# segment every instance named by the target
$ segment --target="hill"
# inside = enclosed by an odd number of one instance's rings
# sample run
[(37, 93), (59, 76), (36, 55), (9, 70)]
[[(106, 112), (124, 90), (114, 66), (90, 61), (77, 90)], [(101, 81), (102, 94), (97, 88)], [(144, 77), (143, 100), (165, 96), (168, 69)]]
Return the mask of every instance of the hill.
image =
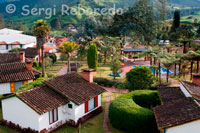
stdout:
[[(23, 20), (28, 27), (31, 27), (34, 21), (35, 21), (42, 18), (42, 19), (46, 18), (47, 22), (50, 22), (58, 17), (61, 13), (62, 4), (63, 5), (68, 5), (69, 7), (77, 9), (77, 7), (80, 3), (82, 9), (83, 8), (85, 9), (92, 8), (90, 9), (99, 8), (101, 9), (105, 7), (111, 8), (115, 5), (116, 8), (126, 8), (132, 6), (136, 0), (87, 0), (0, 0), (0, 13), (3, 14), (6, 21), (12, 21), (17, 22)], [(90, 16), (89, 14), (83, 15), (66, 15), (66, 14), (62, 16), (63, 23), (66, 24), (80, 24), (84, 19), (86, 17)], [(198, 5), (200, 8), (200, 1), (198, 0), (168, 0), (169, 4), (171, 4), (174, 6), (178, 5), (179, 7), (188, 6), (194, 7), (193, 6), (197, 7)], [(40, 11), (36, 11), (37, 15), (31, 15), (30, 13), (27, 15), (22, 15), (22, 12), (27, 13), (22, 10), (23, 5), (27, 5), (29, 6), (25, 8), (30, 11), (33, 8), (44, 8), (45, 11), (42, 11), (41, 9), (41, 13), (38, 12)], [(8, 14), (5, 9), (5, 7), (9, 4), (13, 4), (16, 6), (16, 10), (13, 14)], [(55, 8), (56, 13), (57, 14), (52, 16), (48, 15), (44, 15), (49, 13), (53, 13)], [(48, 12), (46, 13), (45, 12), (46, 10)]]

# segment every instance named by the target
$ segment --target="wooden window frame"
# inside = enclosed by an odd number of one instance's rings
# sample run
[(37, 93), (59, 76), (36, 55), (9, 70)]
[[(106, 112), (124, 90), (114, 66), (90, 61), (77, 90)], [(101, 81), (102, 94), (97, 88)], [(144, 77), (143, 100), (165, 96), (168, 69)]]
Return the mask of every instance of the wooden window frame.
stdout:
[[(53, 108), (49, 113), (49, 124), (53, 124), (54, 123), (58, 121), (58, 108), (56, 108), (56, 110), (57, 114), (56, 112), (57, 116), (57, 120), (55, 120), (54, 113), (55, 108), (54, 110)], [(50, 117), (52, 116), (50, 115), (51, 111), (53, 115), (52, 118), (53, 116), (53, 122), (51, 123), (50, 119), (51, 121)]]

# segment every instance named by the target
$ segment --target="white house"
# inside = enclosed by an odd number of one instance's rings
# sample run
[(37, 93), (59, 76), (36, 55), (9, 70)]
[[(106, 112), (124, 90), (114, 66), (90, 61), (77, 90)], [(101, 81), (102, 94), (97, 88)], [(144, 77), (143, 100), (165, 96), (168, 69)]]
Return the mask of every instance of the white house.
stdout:
[[(96, 84), (92, 82), (93, 78), (92, 75), (92, 71), (89, 69), (84, 69), (81, 77), (79, 74), (75, 73), (68, 74), (56, 77), (52, 79), (43, 82), (47, 85), (41, 87), (35, 88), (21, 92), (17, 93), (16, 94), (2, 99), (2, 105), (3, 119), (19, 125), (23, 128), (30, 128), (39, 132), (45, 131), (48, 132), (52, 131), (66, 123), (69, 123), (73, 125), (77, 125), (78, 123), (83, 122), (93, 115), (101, 111), (101, 93), (105, 92), (105, 90)], [(15, 109), (15, 111), (12, 110)]]
[(5, 53), (15, 48), (24, 48), (33, 47), (36, 43), (36, 37), (28, 35), (22, 34), (23, 32), (21, 31), (13, 30), (5, 28), (6, 29), (1, 29), (0, 32), (0, 53)]
[(25, 62), (24, 52), (20, 53), (8, 53), (0, 54), (0, 94), (7, 94), (12, 93), (18, 90), (22, 85), (27, 84), (31, 82), (35, 79), (34, 74), (32, 68), (32, 62)]
[(155, 108), (154, 109), (155, 116), (158, 128), (161, 133), (199, 133), (200, 131), (200, 98), (200, 75), (196, 74), (194, 74), (193, 78), (193, 82), (181, 81), (181, 83), (180, 87), (161, 87), (159, 90), (161, 98), (164, 104)]

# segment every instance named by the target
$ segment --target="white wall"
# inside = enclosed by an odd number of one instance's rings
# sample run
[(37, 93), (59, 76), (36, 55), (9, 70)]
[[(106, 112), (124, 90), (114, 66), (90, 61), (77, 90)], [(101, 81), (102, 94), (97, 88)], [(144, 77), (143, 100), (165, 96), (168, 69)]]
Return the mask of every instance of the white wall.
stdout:
[(79, 118), (81, 118), (89, 113), (93, 111), (99, 107), (101, 106), (101, 95), (102, 94), (98, 95), (98, 106), (94, 109), (89, 112), (85, 113), (85, 103), (82, 104), (78, 106), (76, 106), (75, 113), (75, 117), (74, 121), (77, 122), (78, 122)]
[(39, 114), (34, 111), (28, 106), (19, 99), (17, 97), (14, 97), (10, 98), (2, 100), (2, 104), (3, 118), (5, 120), (10, 121), (16, 124), (18, 124), (22, 127), (25, 128), (31, 127), (30, 128), (37, 130), (39, 129), (38, 118), (39, 118)]
[(180, 88), (182, 92), (183, 92), (186, 97), (192, 97), (185, 87), (181, 84), (180, 83)]
[(11, 93), (10, 88), (10, 83), (0, 83), (0, 94), (4, 94)]
[(200, 131), (200, 120), (196, 121), (186, 124), (174, 127), (167, 129), (166, 128), (166, 133), (199, 133)]
[[(10, 84), (11, 83), (0, 83), (0, 94), (6, 94), (11, 93)], [(31, 80), (28, 80), (28, 83), (33, 82), (32, 78)]]

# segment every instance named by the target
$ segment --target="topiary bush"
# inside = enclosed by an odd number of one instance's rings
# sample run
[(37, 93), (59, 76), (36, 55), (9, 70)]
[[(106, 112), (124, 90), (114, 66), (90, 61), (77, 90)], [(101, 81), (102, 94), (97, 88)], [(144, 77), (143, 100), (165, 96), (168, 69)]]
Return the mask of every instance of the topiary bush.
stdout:
[[(142, 91), (140, 90), (138, 91), (134, 91), (130, 93), (122, 95), (117, 98), (113, 101), (111, 103), (109, 109), (109, 118), (111, 123), (113, 127), (123, 130), (127, 132), (136, 133), (147, 133), (145, 132), (152, 133), (156, 133), (158, 132), (155, 119), (154, 114), (152, 110), (148, 109), (150, 107), (153, 107), (157, 105), (160, 105), (161, 101), (159, 95), (157, 91), (152, 91), (146, 90)], [(149, 107), (148, 108), (144, 108), (147, 107)]]

